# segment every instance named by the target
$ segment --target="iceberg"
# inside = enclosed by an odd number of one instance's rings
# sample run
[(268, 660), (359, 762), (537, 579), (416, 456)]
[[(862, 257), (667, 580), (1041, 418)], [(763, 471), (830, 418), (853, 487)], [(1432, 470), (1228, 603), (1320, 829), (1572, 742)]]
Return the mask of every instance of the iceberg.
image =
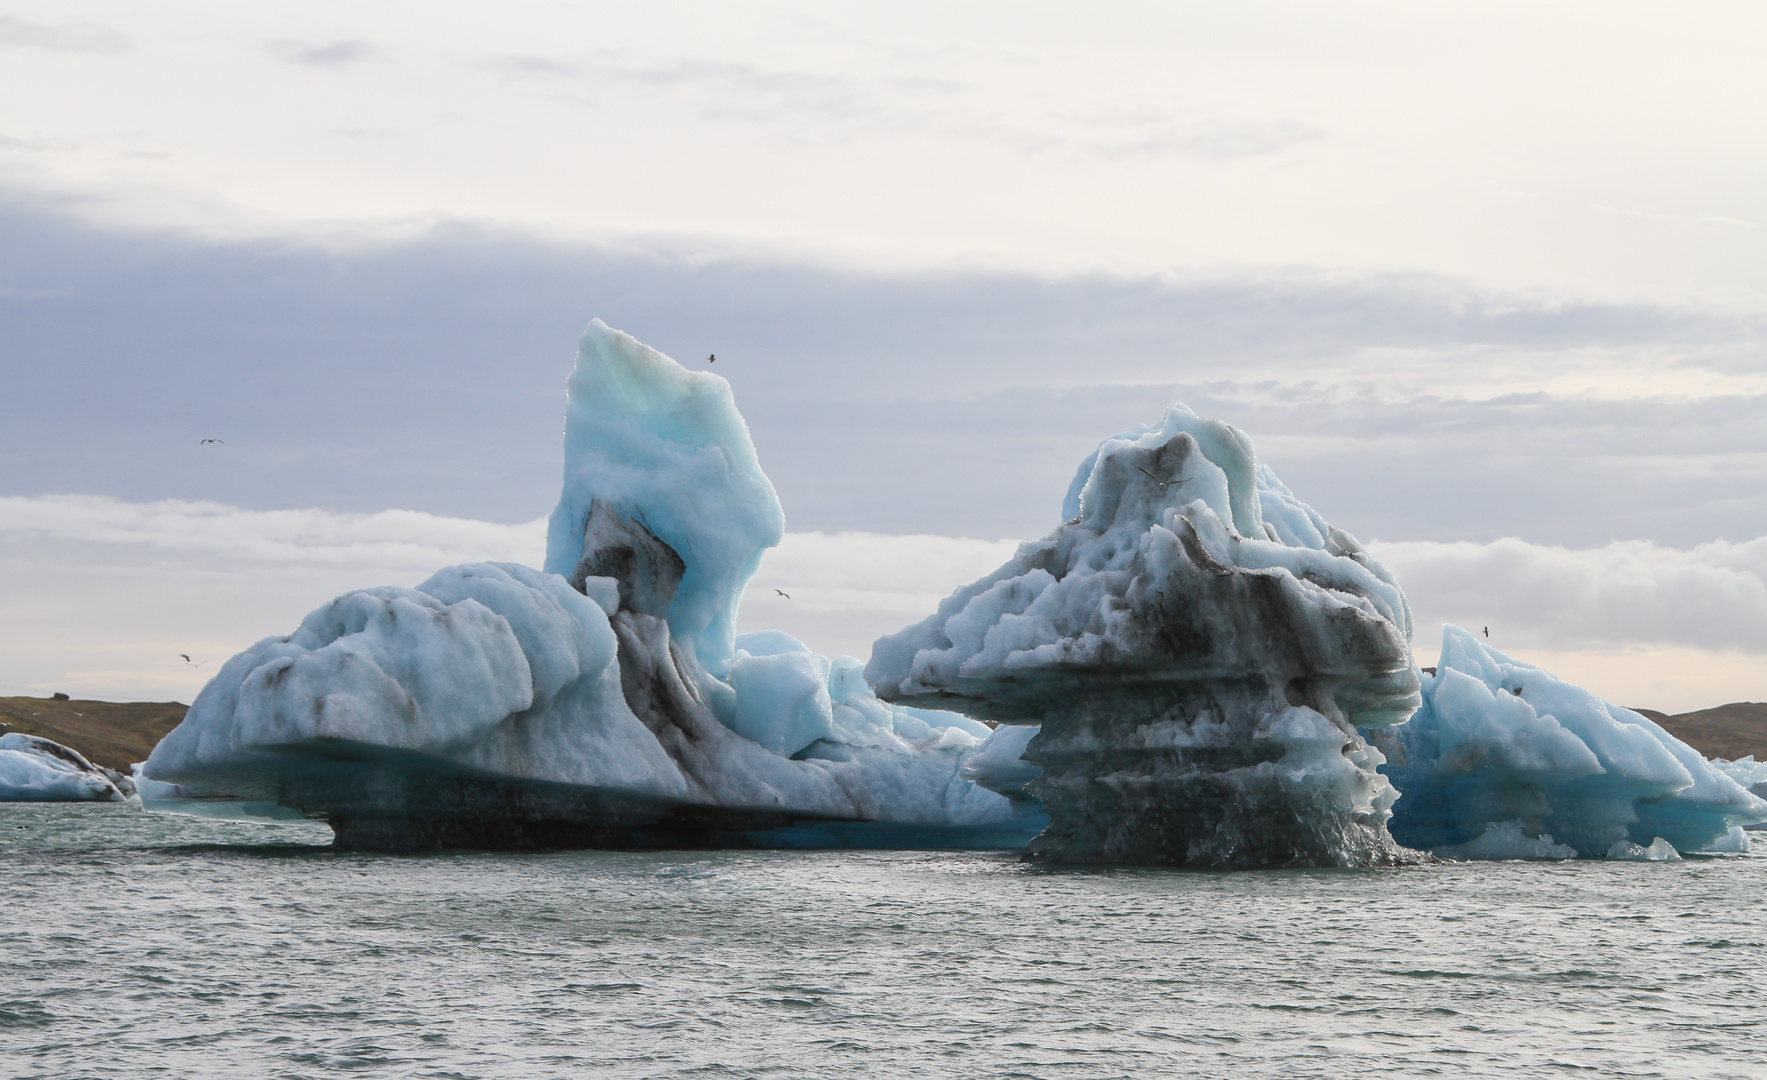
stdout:
[(135, 785), (130, 777), (92, 763), (77, 751), (48, 739), (19, 732), (0, 735), (0, 802), (125, 801), (135, 794)]
[(1238, 430), (1175, 405), (1155, 424), (1106, 439), (1077, 469), (1057, 527), (915, 625), (877, 640), (870, 660), (823, 656), (784, 632), (736, 633), (738, 603), (764, 552), (782, 539), (785, 516), (725, 380), (681, 365), (597, 320), (586, 329), (567, 387), (562, 492), (549, 523), (544, 569), (484, 562), (444, 568), (416, 586), (357, 589), (317, 608), (290, 634), (265, 638), (225, 662), (130, 782), (42, 739), (0, 738), (0, 798), (127, 798), (133, 789), (150, 809), (267, 818), (302, 816), (328, 821), (340, 846), (388, 851), (440, 847), (850, 847), (1019, 849), (1044, 862), (1250, 867), (1395, 865), (1425, 858), (1667, 860), (1684, 851), (1747, 851), (1745, 828), (1767, 819), (1767, 765), (1709, 762), (1654, 724), (1447, 627), (1439, 667), (1419, 670), (1410, 655), (1411, 612), (1399, 584), (1349, 536), (1294, 496)]
[(1396, 844), (1386, 825), (1397, 792), (1379, 771), (1383, 756), (1358, 731), (1401, 724), (1419, 704), (1419, 681), (1409, 653), (1410, 611), (1396, 581), (1348, 534), (1328, 524), (1258, 461), (1244, 433), (1177, 406), (1160, 423), (1107, 439), (1079, 468), (1065, 501), (1063, 523), (1041, 540), (1025, 543), (1002, 568), (951, 595), (925, 621), (878, 640), (864, 674), (882, 700), (951, 709), (1004, 725), (1036, 725), (1021, 758), (1037, 775), (982, 752), (969, 768), (1003, 790), (1020, 790), (1044, 804), (1051, 823), (1028, 847), (1031, 857), (1047, 861), (1255, 867), (1391, 865), (1420, 857)]
[(1541, 668), (1512, 659), (1463, 629), (1445, 625), (1441, 655), (1435, 670), (1422, 672), (1422, 705), (1409, 723), (1374, 736), (1390, 760), (1384, 770), (1402, 794), (1395, 806), (1391, 832), (1401, 843), (1459, 858), (1574, 857), (1661, 861), (1681, 852), (1748, 849), (1741, 827), (1767, 820), (1767, 803), (1726, 772), (1731, 763), (1712, 762), (1641, 714), (1611, 704)]
[(782, 632), (735, 635), (737, 604), (764, 551), (782, 537), (783, 513), (724, 379), (689, 370), (597, 320), (587, 328), (567, 388), (564, 485), (549, 531), (545, 570), (489, 562), (445, 568), (414, 588), (384, 587), (348, 592), (308, 615), (292, 634), (264, 639), (227, 661), (141, 768), (149, 807), (214, 813), (225, 804), (250, 814), (275, 806), (329, 822), (340, 845), (359, 848), (864, 846), (1020, 848), (1044, 823), (1036, 808), (974, 782), (963, 767), (998, 738), (989, 726), (952, 713), (885, 704), (865, 685), (857, 658), (825, 658)]

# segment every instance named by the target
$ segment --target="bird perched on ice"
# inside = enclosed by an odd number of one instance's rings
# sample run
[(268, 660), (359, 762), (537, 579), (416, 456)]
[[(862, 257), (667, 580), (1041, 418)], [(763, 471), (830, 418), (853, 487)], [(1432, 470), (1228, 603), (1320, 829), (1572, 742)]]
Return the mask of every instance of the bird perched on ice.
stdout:
[(225, 445), (224, 440), (213, 438), (206, 438), (199, 441), (199, 446), (214, 443)]
[(791, 598), (789, 594), (786, 593), (782, 590), (776, 588), (772, 591), (774, 591), (779, 595), (787, 599)]

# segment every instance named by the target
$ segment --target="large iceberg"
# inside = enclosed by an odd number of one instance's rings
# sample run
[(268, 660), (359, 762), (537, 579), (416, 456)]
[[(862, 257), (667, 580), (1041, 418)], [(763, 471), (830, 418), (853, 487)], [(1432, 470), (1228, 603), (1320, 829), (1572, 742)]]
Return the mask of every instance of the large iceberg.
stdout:
[[(444, 568), (416, 587), (355, 590), (313, 611), (292, 634), (267, 638), (227, 661), (140, 770), (140, 795), (149, 806), (262, 816), (297, 814), (328, 820), (341, 845), (372, 848), (483, 847), (835, 846), (1024, 848), (1040, 860), (1223, 866), (1374, 866), (1425, 856), (1666, 859), (1683, 850), (1747, 850), (1741, 827), (1767, 819), (1767, 802), (1653, 724), (1449, 628), (1437, 669), (1413, 665), (1410, 610), (1397, 582), (1350, 537), (1293, 496), (1236, 429), (1173, 406), (1157, 424), (1106, 439), (1075, 473), (1058, 527), (916, 625), (877, 641), (870, 662), (823, 656), (781, 631), (736, 634), (737, 605), (764, 552), (782, 538), (784, 515), (725, 381), (680, 365), (596, 320), (586, 331), (567, 387), (564, 486), (550, 523), (545, 569), (489, 562)], [(0, 790), (121, 798), (129, 781), (10, 735), (0, 742)], [(1724, 766), (1749, 785), (1763, 769), (1749, 762)]]
[(1402, 723), (1419, 703), (1419, 681), (1409, 653), (1410, 613), (1397, 583), (1346, 533), (1329, 525), (1259, 463), (1245, 434), (1179, 406), (1168, 410), (1160, 424), (1108, 439), (1080, 467), (1066, 501), (1063, 523), (1042, 540), (1025, 543), (1002, 568), (953, 594), (927, 620), (877, 642), (865, 675), (885, 701), (949, 708), (1007, 725), (1040, 725), (1022, 757), (1042, 775), (1016, 781), (1050, 813), (1051, 825), (1029, 846), (1032, 856), (1051, 861), (1233, 866), (1362, 866), (1397, 863), (1415, 857), (1391, 838), (1385, 824), (1397, 793), (1378, 770), (1382, 757), (1357, 731)]
[(551, 523), (545, 571), (489, 562), (446, 568), (415, 588), (379, 587), (345, 594), (309, 615), (293, 634), (263, 640), (226, 662), (144, 766), (150, 803), (226, 800), (241, 808), (277, 805), (329, 821), (341, 845), (361, 847), (698, 846), (839, 845), (1018, 847), (1044, 823), (1036, 807), (979, 786), (964, 773), (965, 763), (995, 737), (989, 726), (955, 714), (885, 704), (864, 684), (856, 658), (826, 659), (783, 633), (734, 634), (737, 603), (764, 550), (782, 536), (783, 515), (724, 379), (680, 365), (597, 320), (587, 329), (569, 382), (564, 489)]
[(136, 793), (131, 778), (91, 762), (76, 750), (48, 739), (19, 732), (10, 732), (0, 736), (0, 802), (124, 801)]
[(1421, 707), (1409, 723), (1376, 737), (1390, 758), (1385, 770), (1403, 795), (1395, 806), (1392, 832), (1402, 843), (1461, 858), (1665, 858), (1676, 852), (1747, 849), (1740, 828), (1767, 819), (1767, 803), (1715, 764), (1641, 714), (1608, 703), (1538, 667), (1512, 659), (1459, 627), (1445, 626), (1439, 665), (1423, 674)]

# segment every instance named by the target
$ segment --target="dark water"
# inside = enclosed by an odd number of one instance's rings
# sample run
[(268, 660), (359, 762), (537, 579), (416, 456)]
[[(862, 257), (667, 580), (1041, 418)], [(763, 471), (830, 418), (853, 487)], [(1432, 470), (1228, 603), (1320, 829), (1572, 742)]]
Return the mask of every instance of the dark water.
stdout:
[(330, 853), (322, 827), (246, 825), (154, 816), (127, 807), (0, 805), (0, 1075), (15, 1077), (1000, 1077), (1004, 1078), (1462, 1076), (1767, 1077), (1767, 921), (1760, 915), (1767, 857), (1706, 858), (1670, 864), (1600, 863), (1444, 865), (1374, 872), (1049, 871), (992, 854), (794, 852), (389, 856)]

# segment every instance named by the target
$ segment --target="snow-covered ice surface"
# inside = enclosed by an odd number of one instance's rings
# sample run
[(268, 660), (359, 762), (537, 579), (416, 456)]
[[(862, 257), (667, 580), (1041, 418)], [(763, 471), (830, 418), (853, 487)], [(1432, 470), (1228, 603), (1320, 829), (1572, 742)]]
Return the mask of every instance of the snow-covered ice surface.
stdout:
[(123, 801), (136, 792), (131, 778), (92, 763), (77, 751), (48, 739), (17, 732), (0, 735), (0, 802)]
[[(1406, 860), (1385, 827), (1396, 792), (1377, 770), (1383, 759), (1357, 732), (1402, 722), (1418, 704), (1418, 679), (1409, 654), (1410, 614), (1398, 585), (1348, 534), (1327, 524), (1259, 463), (1245, 434), (1179, 406), (1168, 410), (1161, 423), (1106, 440), (1081, 466), (1067, 497), (1063, 523), (1042, 540), (1025, 543), (1005, 566), (948, 597), (928, 619), (877, 642), (865, 675), (885, 700), (948, 707), (1005, 724), (1041, 724), (1024, 755), (1043, 775), (1014, 781), (1045, 804), (1053, 822), (1030, 848), (1043, 859), (1239, 866), (1367, 866)], [(974, 768), (1000, 766), (985, 754)]]
[(1446, 626), (1438, 667), (1422, 677), (1423, 704), (1410, 722), (1376, 738), (1386, 749), (1387, 773), (1402, 794), (1391, 827), (1399, 842), (1458, 858), (1605, 858), (1661, 860), (1680, 852), (1748, 850), (1741, 827), (1767, 819), (1767, 803), (1738, 782), (1749, 770), (1737, 763), (1711, 762), (1644, 716), (1606, 702), (1540, 668), (1510, 658), (1459, 627)]
[(691, 371), (596, 320), (585, 333), (568, 389), (564, 490), (550, 532), (546, 571), (493, 562), (445, 568), (414, 589), (387, 587), (349, 592), (310, 614), (293, 634), (265, 639), (227, 662), (145, 764), (143, 776), (176, 789), (146, 785), (149, 806), (282, 805), (329, 821), (341, 843), (360, 847), (485, 846), (718, 846), (826, 844), (1017, 847), (1043, 826), (1041, 812), (969, 780), (962, 766), (994, 737), (989, 727), (961, 716), (884, 704), (866, 686), (855, 658), (828, 659), (782, 633), (734, 636), (736, 604), (762, 553), (780, 538), (784, 517), (725, 381)]

